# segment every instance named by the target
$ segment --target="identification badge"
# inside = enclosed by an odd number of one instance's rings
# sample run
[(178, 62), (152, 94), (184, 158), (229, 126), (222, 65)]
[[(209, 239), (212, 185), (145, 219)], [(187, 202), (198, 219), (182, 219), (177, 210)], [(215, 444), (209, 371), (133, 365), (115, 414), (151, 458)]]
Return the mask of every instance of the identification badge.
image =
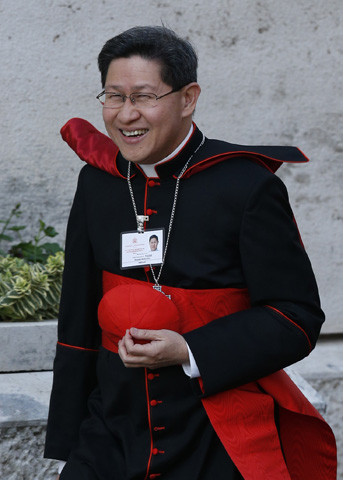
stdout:
[(126, 232), (121, 233), (121, 257), (120, 268), (122, 269), (142, 267), (152, 265), (161, 265), (162, 263), (164, 246), (164, 228), (155, 230), (155, 229), (146, 230), (142, 233), (136, 232), (138, 231)]

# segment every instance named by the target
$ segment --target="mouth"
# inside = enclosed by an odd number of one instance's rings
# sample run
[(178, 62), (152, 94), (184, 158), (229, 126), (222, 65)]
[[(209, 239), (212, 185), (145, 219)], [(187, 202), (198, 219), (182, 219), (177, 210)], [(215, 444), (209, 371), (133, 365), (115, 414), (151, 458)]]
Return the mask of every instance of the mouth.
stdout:
[(139, 129), (131, 131), (124, 130), (120, 129), (121, 133), (126, 137), (141, 137), (145, 135), (149, 130), (147, 129)]

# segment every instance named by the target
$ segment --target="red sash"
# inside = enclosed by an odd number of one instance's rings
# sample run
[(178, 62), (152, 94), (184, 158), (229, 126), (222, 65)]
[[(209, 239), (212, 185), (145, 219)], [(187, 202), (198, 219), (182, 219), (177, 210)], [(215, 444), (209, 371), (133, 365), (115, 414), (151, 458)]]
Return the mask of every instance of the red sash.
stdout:
[[(230, 457), (246, 480), (336, 480), (336, 448), (334, 436), (329, 426), (283, 370), (269, 376), (248, 384), (201, 399), (210, 421)], [(124, 335), (126, 328), (133, 326), (150, 329), (169, 328), (182, 334), (204, 325), (217, 318), (250, 308), (250, 303), (247, 289), (231, 289), (187, 290), (164, 286), (162, 291), (172, 296), (172, 301), (160, 293), (153, 290), (151, 284), (130, 279), (103, 271), (103, 286), (104, 296), (99, 305), (98, 315), (102, 333), (102, 346), (116, 353), (118, 340)], [(274, 420), (274, 401), (279, 406), (280, 438)], [(201, 377), (199, 381), (202, 388)], [(280, 436), (283, 450), (282, 454)]]

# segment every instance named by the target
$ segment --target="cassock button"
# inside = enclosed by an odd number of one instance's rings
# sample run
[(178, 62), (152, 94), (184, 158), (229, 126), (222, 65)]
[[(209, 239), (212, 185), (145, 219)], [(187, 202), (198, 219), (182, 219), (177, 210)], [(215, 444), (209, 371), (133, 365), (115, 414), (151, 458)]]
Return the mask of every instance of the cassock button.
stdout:
[(146, 214), (149, 216), (153, 215), (151, 214), (155, 214), (158, 212), (155, 210), (151, 209), (147, 209)]
[(148, 186), (151, 187), (157, 186), (161, 184), (153, 180), (149, 180), (148, 182)]
[(153, 448), (152, 453), (153, 455), (157, 455), (159, 452), (160, 451), (156, 448)]
[(150, 404), (152, 407), (156, 406), (158, 402), (156, 401), (158, 400), (152, 400), (151, 399)]
[(153, 373), (149, 373), (147, 377), (149, 380), (153, 380), (155, 377), (155, 375)]

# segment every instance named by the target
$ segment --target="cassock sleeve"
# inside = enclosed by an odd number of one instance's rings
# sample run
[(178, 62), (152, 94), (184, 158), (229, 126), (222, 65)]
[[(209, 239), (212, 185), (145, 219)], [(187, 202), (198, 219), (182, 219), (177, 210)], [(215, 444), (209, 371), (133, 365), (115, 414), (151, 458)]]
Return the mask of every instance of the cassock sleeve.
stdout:
[(217, 393), (226, 389), (240, 386), (268, 375), (302, 359), (314, 348), (324, 317), (320, 304), (316, 283), (310, 262), (302, 244), (289, 202), (286, 188), (280, 179), (274, 175), (269, 175), (257, 183), (248, 196), (243, 213), (239, 238), (239, 246), (242, 269), (251, 300), (251, 308), (215, 320), (209, 324), (185, 334), (185, 338), (194, 356), (202, 377), (205, 396)]
[(97, 321), (97, 307), (101, 297), (101, 272), (95, 264), (91, 245), (89, 239), (82, 183), (83, 173), (81, 172), (78, 186), (68, 222), (64, 273), (58, 325), (58, 340), (54, 365), (54, 377), (50, 403), (45, 452), (45, 457), (63, 460), (67, 460), (71, 450), (76, 444), (80, 424), (87, 413), (87, 398), (96, 385), (96, 368), (97, 354), (100, 342), (100, 331)]

